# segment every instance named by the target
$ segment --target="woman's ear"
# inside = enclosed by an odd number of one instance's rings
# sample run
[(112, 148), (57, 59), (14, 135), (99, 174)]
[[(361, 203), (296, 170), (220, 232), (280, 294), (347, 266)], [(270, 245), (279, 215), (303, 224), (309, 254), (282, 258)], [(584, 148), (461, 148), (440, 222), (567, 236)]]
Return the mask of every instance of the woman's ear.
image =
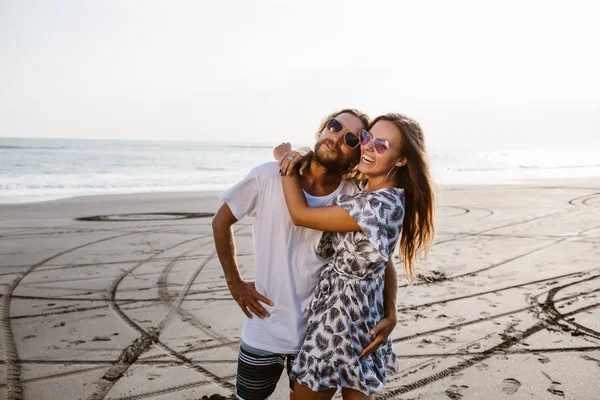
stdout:
[(402, 157), (396, 162), (395, 166), (400, 167), (405, 166), (407, 162), (407, 161), (406, 157)]

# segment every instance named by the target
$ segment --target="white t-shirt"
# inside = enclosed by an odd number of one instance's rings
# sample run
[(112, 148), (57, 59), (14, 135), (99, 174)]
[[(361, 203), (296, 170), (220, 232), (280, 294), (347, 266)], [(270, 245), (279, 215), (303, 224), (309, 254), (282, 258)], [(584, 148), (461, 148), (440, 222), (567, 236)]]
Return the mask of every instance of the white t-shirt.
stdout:
[[(323, 232), (307, 228), (293, 226), (284, 197), (279, 167), (275, 161), (254, 168), (242, 181), (219, 195), (220, 199), (229, 206), (234, 216), (239, 220), (245, 217), (253, 218), (253, 238), (256, 290), (273, 301), (275, 306), (263, 305), (270, 312), (270, 317), (262, 319), (255, 316), (251, 319), (246, 318), (242, 334), (242, 341), (252, 347), (278, 354), (292, 354), (298, 352), (304, 339), (308, 317), (308, 309), (321, 269), (329, 260), (320, 257), (315, 253)], [(328, 196), (317, 197), (304, 192), (310, 206), (324, 206), (333, 204), (339, 194), (355, 194), (359, 189), (350, 182), (342, 180), (338, 188)]]

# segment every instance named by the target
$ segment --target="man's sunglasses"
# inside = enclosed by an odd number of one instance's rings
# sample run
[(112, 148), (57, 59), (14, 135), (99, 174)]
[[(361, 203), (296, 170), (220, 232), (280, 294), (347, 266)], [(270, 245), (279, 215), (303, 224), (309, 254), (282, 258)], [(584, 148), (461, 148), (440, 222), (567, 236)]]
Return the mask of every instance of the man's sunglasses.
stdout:
[(335, 118), (331, 118), (326, 124), (326, 128), (331, 132), (336, 134), (341, 132), (346, 131), (344, 135), (344, 142), (350, 149), (354, 149), (360, 145), (360, 141), (357, 135), (347, 130), (343, 124)]
[(368, 145), (371, 140), (375, 141), (374, 142), (375, 148), (378, 154), (381, 154), (391, 147), (387, 140), (380, 138), (373, 138), (373, 135), (368, 131), (363, 129), (361, 132), (361, 142), (360, 142), (363, 147)]

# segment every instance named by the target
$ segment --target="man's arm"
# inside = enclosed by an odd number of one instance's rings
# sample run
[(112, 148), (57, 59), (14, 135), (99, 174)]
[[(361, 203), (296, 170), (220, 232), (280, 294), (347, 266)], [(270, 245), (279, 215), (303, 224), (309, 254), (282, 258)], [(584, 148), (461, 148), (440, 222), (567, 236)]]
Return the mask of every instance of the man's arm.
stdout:
[(223, 204), (217, 212), (213, 219), (212, 224), (215, 244), (218, 256), (223, 269), (227, 284), (231, 294), (244, 313), (248, 318), (252, 318), (250, 311), (259, 317), (264, 318), (270, 315), (258, 301), (274, 306), (272, 301), (256, 291), (254, 282), (245, 282), (240, 273), (235, 255), (235, 244), (232, 227), (237, 221), (231, 210), (227, 204)]
[(384, 291), (384, 318), (378, 322), (376, 326), (369, 332), (374, 338), (372, 342), (362, 351), (361, 356), (363, 358), (374, 352), (378, 346), (385, 342), (393, 330), (397, 323), (397, 295), (398, 283), (397, 272), (392, 258), (391, 257), (385, 270)]

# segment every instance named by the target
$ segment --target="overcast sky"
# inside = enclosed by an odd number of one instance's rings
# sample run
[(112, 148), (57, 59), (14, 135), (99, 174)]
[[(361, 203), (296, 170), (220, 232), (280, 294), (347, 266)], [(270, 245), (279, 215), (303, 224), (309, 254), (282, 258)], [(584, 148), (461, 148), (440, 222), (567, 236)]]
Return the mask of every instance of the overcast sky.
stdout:
[(457, 147), (600, 146), (600, 66), (598, 10), (593, 1), (371, 1), (248, 1), (107, 1), (0, 0), (0, 137), (22, 137), (197, 140), (251, 142), (310, 142), (322, 117), (336, 109), (356, 106), (372, 116), (387, 112), (401, 112), (417, 118), (423, 126), (430, 146), (452, 146)]

